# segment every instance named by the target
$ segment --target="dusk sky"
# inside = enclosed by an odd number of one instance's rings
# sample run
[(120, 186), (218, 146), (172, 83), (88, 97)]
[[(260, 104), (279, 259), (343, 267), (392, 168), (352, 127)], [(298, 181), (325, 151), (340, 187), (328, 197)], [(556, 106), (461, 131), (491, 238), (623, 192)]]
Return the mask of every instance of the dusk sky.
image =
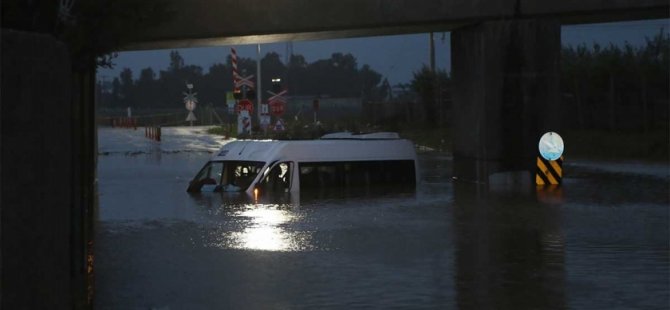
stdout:
[[(334, 52), (350, 53), (357, 58), (359, 67), (367, 64), (388, 79), (391, 85), (410, 82), (413, 73), (429, 62), (429, 33), (418, 34), (314, 41), (293, 42), (293, 53), (303, 55), (308, 62), (329, 58)], [(562, 26), (562, 45), (578, 45), (584, 43), (591, 46), (594, 41), (603, 45), (611, 43), (622, 44), (627, 41), (634, 45), (643, 45), (646, 37), (651, 38), (663, 28), (666, 33), (670, 27), (670, 19), (640, 21)], [(97, 78), (114, 79), (122, 69), (128, 67), (133, 71), (133, 77), (137, 78), (141, 69), (151, 67), (156, 72), (166, 69), (169, 63), (169, 53), (172, 49), (146, 51), (122, 52), (113, 62), (117, 65), (112, 69), (99, 69)], [(230, 46), (178, 49), (187, 65), (194, 64), (202, 67), (205, 72), (215, 63), (223, 63), (230, 52)], [(450, 33), (435, 33), (436, 63), (438, 68), (450, 71)], [(261, 44), (261, 55), (273, 51), (279, 53), (284, 60), (286, 52), (286, 43)], [(235, 45), (239, 57), (246, 57), (256, 59), (256, 45)]]

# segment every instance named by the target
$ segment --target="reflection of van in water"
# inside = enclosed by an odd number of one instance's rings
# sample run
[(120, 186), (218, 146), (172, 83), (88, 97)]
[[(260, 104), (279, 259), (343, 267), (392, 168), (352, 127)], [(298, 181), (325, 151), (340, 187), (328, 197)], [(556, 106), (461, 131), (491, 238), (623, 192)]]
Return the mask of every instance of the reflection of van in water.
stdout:
[(340, 133), (328, 134), (317, 140), (278, 141), (274, 140), (240, 140), (227, 143), (210, 160), (189, 184), (188, 192), (214, 191), (245, 192), (249, 194), (282, 193), (295, 193), (306, 190), (353, 189), (370, 188), (380, 186), (400, 186), (406, 189), (415, 190), (418, 178), (417, 156), (413, 144), (408, 140), (400, 139), (396, 133), (376, 133), (356, 135), (349, 133)]

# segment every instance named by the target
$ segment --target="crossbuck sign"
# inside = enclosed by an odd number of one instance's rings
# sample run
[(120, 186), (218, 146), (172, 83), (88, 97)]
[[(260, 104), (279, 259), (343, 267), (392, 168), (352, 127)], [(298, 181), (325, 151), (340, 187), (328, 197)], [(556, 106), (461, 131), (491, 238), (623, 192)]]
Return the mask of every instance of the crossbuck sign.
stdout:
[(242, 77), (238, 75), (238, 78), (235, 82), (235, 87), (247, 86), (251, 88), (255, 88), (255, 83), (252, 81), (251, 80), (254, 76), (255, 75), (251, 75), (246, 77)]

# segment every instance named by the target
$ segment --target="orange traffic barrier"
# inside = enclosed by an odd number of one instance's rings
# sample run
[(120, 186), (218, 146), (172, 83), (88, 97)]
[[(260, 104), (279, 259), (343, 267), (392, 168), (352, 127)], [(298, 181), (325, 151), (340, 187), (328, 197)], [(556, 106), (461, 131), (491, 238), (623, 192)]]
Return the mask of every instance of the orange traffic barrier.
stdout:
[(145, 137), (160, 142), (161, 140), (161, 127), (145, 127)]

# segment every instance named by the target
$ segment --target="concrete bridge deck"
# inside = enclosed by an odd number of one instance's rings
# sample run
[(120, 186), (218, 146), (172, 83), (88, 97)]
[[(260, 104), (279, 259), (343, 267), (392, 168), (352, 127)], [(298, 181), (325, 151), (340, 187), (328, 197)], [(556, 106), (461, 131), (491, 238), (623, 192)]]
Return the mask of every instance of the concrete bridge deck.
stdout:
[(480, 23), (489, 20), (503, 20), (517, 18), (549, 18), (557, 20), (562, 24), (605, 22), (668, 17), (670, 5), (666, 0), (553, 0), (549, 1), (523, 0), (487, 0), (462, 1), (452, 0), (429, 1), (389, 0), (273, 0), (166, 0), (171, 16), (161, 25), (153, 29), (139, 30), (132, 43), (124, 47), (129, 50), (206, 46), (340, 38), (454, 30), (464, 25)]

